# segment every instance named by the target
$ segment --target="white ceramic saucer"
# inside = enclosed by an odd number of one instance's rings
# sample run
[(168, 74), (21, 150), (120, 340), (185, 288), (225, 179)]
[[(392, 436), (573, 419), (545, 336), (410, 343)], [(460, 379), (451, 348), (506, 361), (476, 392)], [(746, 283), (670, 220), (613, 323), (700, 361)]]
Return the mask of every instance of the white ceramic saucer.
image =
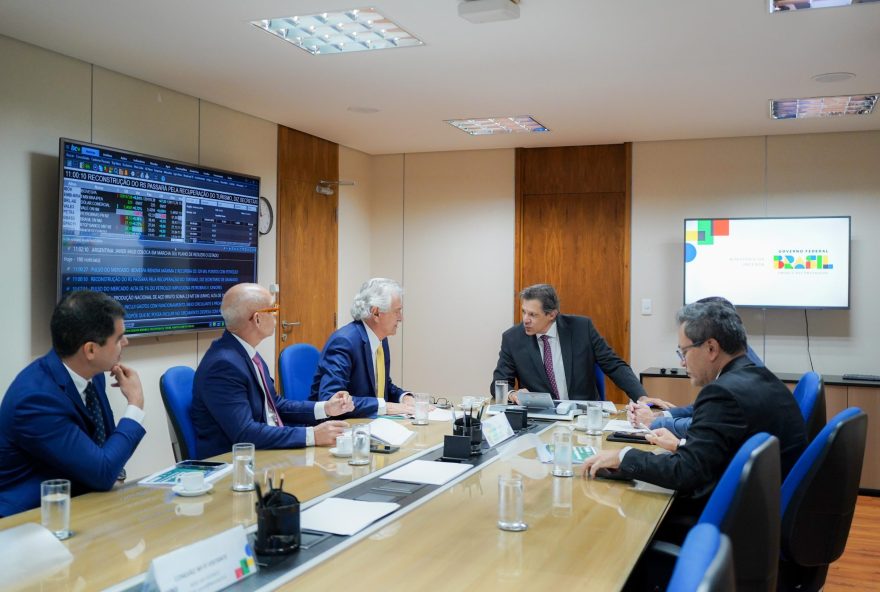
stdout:
[(336, 447), (333, 447), (329, 449), (329, 451), (334, 457), (345, 458), (349, 458), (351, 455), (351, 453), (340, 453)]
[(184, 490), (181, 484), (177, 484), (172, 487), (172, 491), (176, 494), (180, 496), (187, 497), (193, 497), (203, 495), (209, 492), (213, 489), (213, 484), (207, 483), (204, 488), (196, 490)]

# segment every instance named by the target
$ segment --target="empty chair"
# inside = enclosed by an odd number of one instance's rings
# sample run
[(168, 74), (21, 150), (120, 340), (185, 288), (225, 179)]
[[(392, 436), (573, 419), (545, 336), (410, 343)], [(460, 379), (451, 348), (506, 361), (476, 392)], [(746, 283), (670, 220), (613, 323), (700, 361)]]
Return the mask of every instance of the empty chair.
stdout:
[(279, 358), (279, 376), (283, 395), (289, 400), (307, 400), (310, 394), (313, 378), (317, 369), (320, 353), (318, 349), (308, 343), (297, 343), (283, 349)]
[(594, 364), (594, 369), (595, 379), (598, 396), (598, 400), (602, 401), (606, 400), (605, 377), (604, 373), (598, 364)]
[(160, 379), (160, 392), (168, 417), (174, 454), (177, 461), (199, 458), (196, 451), (196, 434), (189, 414), (192, 401), (192, 390), (195, 371), (191, 367), (177, 366), (167, 370)]
[(779, 551), (780, 529), (779, 515), (780, 501), (780, 452), (778, 439), (766, 433), (759, 433), (748, 439), (733, 458), (715, 488), (699, 519), (697, 524), (712, 524), (730, 539), (733, 555), (736, 590), (774, 590), (776, 585)]
[(826, 408), (823, 378), (816, 372), (807, 372), (799, 380), (793, 392), (793, 396), (797, 401), (806, 425), (807, 440), (811, 442), (826, 424)]
[(709, 523), (703, 523), (696, 526), (689, 532), (682, 546), (671, 578), (667, 587), (667, 592), (734, 592), (735, 584), (731, 546), (729, 539), (716, 526)]
[(832, 418), (813, 440), (789, 473), (781, 489), (781, 559), (779, 569), (780, 590), (818, 591), (824, 586), (829, 564), (839, 558), (844, 551), (854, 513), (866, 444), (868, 417), (860, 408), (847, 408)]

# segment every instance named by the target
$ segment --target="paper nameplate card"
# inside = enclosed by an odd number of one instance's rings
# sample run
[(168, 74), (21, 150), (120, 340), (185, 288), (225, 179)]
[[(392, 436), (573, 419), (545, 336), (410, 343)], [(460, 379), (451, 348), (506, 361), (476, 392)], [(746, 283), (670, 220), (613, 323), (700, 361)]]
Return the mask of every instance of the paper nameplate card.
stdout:
[(492, 447), (501, 442), (513, 436), (514, 432), (506, 415), (502, 413), (485, 420), (482, 423), (482, 433), (490, 447)]
[(250, 575), (256, 573), (258, 569), (253, 550), (242, 527), (238, 526), (196, 543), (187, 546), (156, 558), (151, 562), (143, 590), (151, 592), (215, 592), (227, 587)]

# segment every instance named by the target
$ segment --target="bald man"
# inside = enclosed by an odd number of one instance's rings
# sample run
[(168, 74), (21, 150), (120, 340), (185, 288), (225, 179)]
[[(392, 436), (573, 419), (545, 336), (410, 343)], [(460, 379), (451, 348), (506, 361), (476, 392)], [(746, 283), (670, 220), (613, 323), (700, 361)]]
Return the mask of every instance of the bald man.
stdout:
[(236, 284), (225, 293), (221, 306), (221, 313), (226, 325), (223, 335), (210, 346), (196, 372), (193, 389), (193, 402), (190, 413), (197, 437), (197, 456), (204, 458), (230, 451), (233, 444), (239, 442), (254, 443), (257, 449), (278, 449), (334, 445), (336, 437), (349, 427), (344, 421), (321, 421), (328, 417), (343, 415), (354, 409), (351, 397), (344, 391), (339, 391), (325, 402), (292, 401), (278, 397), (267, 364), (255, 350), (260, 342), (274, 334), (278, 309), (269, 291), (258, 284)]

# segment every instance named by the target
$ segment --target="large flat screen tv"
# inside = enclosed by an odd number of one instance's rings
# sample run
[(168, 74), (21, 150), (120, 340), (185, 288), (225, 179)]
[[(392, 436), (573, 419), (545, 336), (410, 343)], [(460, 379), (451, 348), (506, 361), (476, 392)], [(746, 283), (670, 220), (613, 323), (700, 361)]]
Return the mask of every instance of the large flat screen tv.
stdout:
[(126, 308), (126, 331), (129, 335), (166, 333), (224, 327), (218, 308), (224, 291), (238, 282), (255, 282), (257, 275), (259, 178), (63, 138), (60, 142), (60, 168), (58, 297), (73, 291), (86, 289), (104, 292), (118, 300)]
[(684, 219), (684, 302), (689, 303), (708, 296), (723, 296), (738, 306), (768, 308), (849, 308), (850, 280), (850, 241), (851, 219), (847, 216), (831, 217), (741, 218)]

